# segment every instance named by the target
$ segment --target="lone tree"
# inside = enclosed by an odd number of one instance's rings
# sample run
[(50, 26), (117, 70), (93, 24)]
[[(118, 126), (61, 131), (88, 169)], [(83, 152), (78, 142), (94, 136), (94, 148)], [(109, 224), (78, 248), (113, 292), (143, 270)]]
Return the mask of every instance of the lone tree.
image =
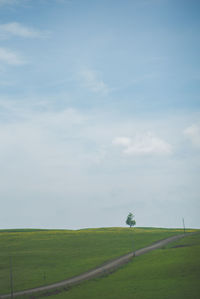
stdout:
[(134, 215), (131, 213), (129, 213), (126, 220), (126, 224), (130, 226), (131, 227), (135, 225), (136, 225), (136, 221), (134, 219)]

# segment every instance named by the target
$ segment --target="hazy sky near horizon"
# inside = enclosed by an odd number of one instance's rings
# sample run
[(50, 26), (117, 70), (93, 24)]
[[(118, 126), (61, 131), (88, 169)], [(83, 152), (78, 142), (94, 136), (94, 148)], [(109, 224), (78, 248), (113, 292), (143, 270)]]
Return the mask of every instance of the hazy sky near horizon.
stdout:
[(138, 226), (181, 227), (183, 216), (187, 227), (200, 228), (200, 34), (200, 1), (195, 0), (49, 0), (0, 0), (0, 199), (1, 203), (0, 216), (0, 228), (75, 228), (114, 226), (125, 226), (126, 215), (133, 211)]

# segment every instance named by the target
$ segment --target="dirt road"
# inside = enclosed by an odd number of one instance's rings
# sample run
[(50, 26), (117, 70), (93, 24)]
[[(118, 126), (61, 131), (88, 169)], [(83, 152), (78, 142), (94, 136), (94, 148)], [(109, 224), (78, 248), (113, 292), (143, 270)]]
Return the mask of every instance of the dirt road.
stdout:
[[(160, 248), (169, 243), (177, 240), (185, 236), (184, 234), (178, 234), (180, 235), (173, 236), (163, 240), (161, 240), (149, 246), (127, 254), (116, 259), (106, 263), (99, 267), (89, 271), (82, 274), (54, 284), (48, 285), (22, 291), (16, 292), (12, 295), (15, 297), (26, 295), (33, 295), (37, 293), (44, 292), (52, 292), (60, 288), (66, 288), (76, 284), (78, 284), (85, 280), (87, 280), (100, 276), (102, 276), (111, 272), (130, 261), (134, 256), (138, 256), (146, 253), (153, 250)], [(0, 299), (11, 298), (11, 294), (6, 294), (4, 295), (0, 295)]]

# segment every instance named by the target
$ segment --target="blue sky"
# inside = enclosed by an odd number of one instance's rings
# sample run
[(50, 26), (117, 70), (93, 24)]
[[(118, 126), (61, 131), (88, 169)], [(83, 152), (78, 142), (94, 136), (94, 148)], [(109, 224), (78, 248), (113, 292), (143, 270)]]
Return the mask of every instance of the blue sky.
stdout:
[(124, 226), (126, 217), (129, 212), (135, 212), (137, 226), (181, 227), (183, 216), (187, 226), (200, 228), (199, 216), (200, 112), (200, 68), (199, 1), (163, 0), (102, 1), (58, 0), (0, 0), (0, 179), (1, 183), (0, 196), (2, 202), (0, 214), (0, 228), (22, 227), (75, 228), (109, 226)]

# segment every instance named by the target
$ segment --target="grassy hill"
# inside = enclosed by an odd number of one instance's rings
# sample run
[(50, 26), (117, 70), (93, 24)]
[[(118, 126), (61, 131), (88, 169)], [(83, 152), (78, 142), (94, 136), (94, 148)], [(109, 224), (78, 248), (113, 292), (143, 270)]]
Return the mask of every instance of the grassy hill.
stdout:
[(173, 243), (169, 244), (165, 248), (156, 250), (135, 258), (128, 264), (111, 275), (107, 276), (103, 278), (85, 282), (80, 285), (70, 289), (69, 291), (60, 293), (61, 294), (51, 296), (52, 299), (80, 299), (84, 298), (91, 299), (100, 299), (104, 298), (109, 299), (119, 299), (123, 298), (130, 299), (184, 299), (200, 299), (200, 293), (200, 234), (192, 235)]
[(16, 291), (44, 285), (63, 280), (91, 269), (109, 260), (132, 251), (146, 246), (156, 241), (183, 232), (178, 229), (134, 228), (102, 228), (100, 229), (88, 229), (75, 231), (69, 230), (0, 230), (0, 242), (1, 246), (0, 255), (0, 294), (9, 292), (9, 257), (12, 256), (13, 271), (14, 291)]

